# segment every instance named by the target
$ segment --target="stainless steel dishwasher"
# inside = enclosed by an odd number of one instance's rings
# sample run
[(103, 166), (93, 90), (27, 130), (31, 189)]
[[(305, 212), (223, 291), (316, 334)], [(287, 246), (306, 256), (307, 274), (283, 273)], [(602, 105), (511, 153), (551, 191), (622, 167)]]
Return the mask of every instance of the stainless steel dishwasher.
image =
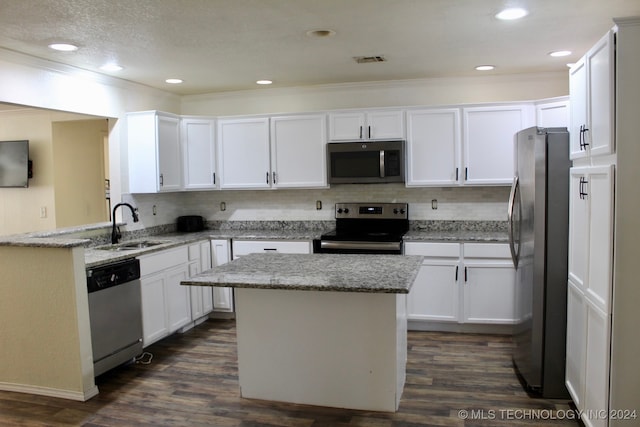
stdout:
[(134, 258), (86, 269), (90, 322), (94, 367), (94, 375), (97, 376), (115, 367), (133, 359), (142, 352), (142, 340), (143, 336), (140, 283), (140, 269), (139, 260)]

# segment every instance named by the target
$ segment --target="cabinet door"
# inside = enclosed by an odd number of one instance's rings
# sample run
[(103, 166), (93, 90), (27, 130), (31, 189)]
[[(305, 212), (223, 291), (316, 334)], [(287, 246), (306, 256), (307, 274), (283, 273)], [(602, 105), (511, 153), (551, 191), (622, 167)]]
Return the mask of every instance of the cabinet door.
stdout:
[(457, 184), (459, 179), (460, 151), (461, 144), (460, 135), (460, 109), (442, 109), (440, 110), (416, 110), (407, 112), (407, 145), (408, 157), (407, 186), (436, 186)]
[(168, 335), (169, 333), (169, 328), (167, 316), (167, 302), (164, 290), (165, 286), (165, 278), (163, 274), (159, 273), (141, 279), (141, 293), (142, 305), (143, 327), (143, 346), (145, 347)]
[(367, 113), (366, 120), (366, 126), (364, 130), (365, 138), (368, 139), (380, 140), (389, 139), (404, 139), (405, 135), (404, 129), (403, 110), (386, 110), (384, 111), (372, 111)]
[(565, 375), (567, 388), (578, 410), (584, 410), (584, 399), (585, 385), (584, 381), (585, 371), (587, 311), (586, 304), (582, 290), (569, 279), (568, 284), (567, 307), (567, 330), (566, 353), (566, 371)]
[(271, 184), (269, 137), (269, 118), (253, 118), (249, 119), (219, 120), (218, 125), (218, 155), (220, 163), (220, 188), (240, 189), (247, 188), (270, 188)]
[(588, 270), (585, 291), (585, 297), (605, 313), (610, 313), (612, 282), (613, 244), (613, 181), (614, 165), (601, 167), (590, 167), (587, 177), (587, 183), (583, 185), (587, 193), (584, 197), (588, 198), (589, 210), (589, 217)]
[(180, 285), (181, 281), (186, 280), (188, 273), (187, 266), (179, 266), (165, 272), (165, 289), (167, 301), (168, 317), (170, 332), (174, 332), (191, 321), (191, 312), (189, 287)]
[(587, 190), (585, 182), (588, 178), (587, 174), (588, 168), (583, 168), (575, 167), (570, 169), (569, 233), (568, 256), (568, 275), (573, 284), (583, 291), (587, 281), (588, 249), (589, 217), (589, 207), (588, 200), (583, 193)]
[(277, 188), (316, 187), (327, 187), (326, 152), (326, 121), (324, 115), (306, 115), (302, 116), (271, 117), (271, 156), (272, 186)]
[(179, 122), (178, 118), (157, 115), (158, 142), (159, 187), (160, 191), (179, 191), (182, 187), (182, 179), (181, 156), (179, 132)]
[(516, 322), (515, 301), (515, 271), (512, 264), (508, 262), (492, 261), (477, 261), (464, 259), (464, 268), (461, 273), (464, 291), (464, 322), (475, 323), (512, 324)]
[(215, 123), (213, 119), (182, 118), (181, 123), (181, 139), (183, 156), (184, 182), (184, 188), (196, 190), (201, 189), (216, 189), (215, 147), (214, 139), (215, 131)]
[(459, 259), (425, 259), (408, 296), (407, 303), (407, 316), (409, 320), (429, 320), (455, 322), (459, 321), (459, 286), (458, 281)]
[(591, 156), (613, 153), (614, 135), (614, 50), (613, 32), (609, 31), (586, 55), (587, 65), (587, 91), (588, 95), (587, 122), (589, 131), (585, 134), (589, 143), (588, 150)]
[(563, 127), (570, 128), (570, 123), (569, 100), (564, 101), (548, 102), (536, 103), (536, 126), (548, 128), (553, 127)]
[(588, 155), (582, 142), (584, 137), (583, 129), (587, 124), (587, 69), (585, 57), (583, 57), (571, 67), (569, 75), (569, 87), (571, 104), (570, 111), (570, 159), (577, 159)]
[[(200, 259), (201, 271), (211, 270), (212, 266), (211, 245), (209, 241), (200, 243)], [(213, 296), (212, 287), (206, 286), (201, 287), (202, 301), (203, 314), (209, 314), (213, 309)]]
[(464, 131), (464, 165), (463, 178), (465, 184), (496, 184), (511, 185), (514, 175), (514, 139), (517, 132), (533, 125), (533, 107), (528, 105), (515, 105), (511, 106), (467, 108), (463, 109)]
[[(214, 311), (229, 312), (234, 312), (233, 290), (232, 288), (212, 287), (213, 297), (213, 301)], [(212, 261), (212, 265), (217, 266), (222, 265), (230, 261), (230, 249), (228, 240), (211, 240)]]
[[(592, 305), (587, 300), (586, 309), (586, 341), (585, 364), (585, 377), (584, 410), (594, 412), (599, 411), (608, 412), (609, 392), (610, 334), (611, 317)], [(604, 417), (584, 417), (585, 426), (604, 427), (608, 426), (608, 420)]]
[(351, 140), (364, 139), (365, 113), (363, 112), (346, 112), (342, 113), (329, 113), (329, 139), (333, 141), (346, 140)]

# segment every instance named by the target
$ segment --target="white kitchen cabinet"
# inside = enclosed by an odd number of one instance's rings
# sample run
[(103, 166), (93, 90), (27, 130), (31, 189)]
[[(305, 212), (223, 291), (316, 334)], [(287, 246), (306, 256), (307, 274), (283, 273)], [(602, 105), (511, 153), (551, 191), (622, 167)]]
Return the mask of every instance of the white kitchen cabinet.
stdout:
[(570, 74), (571, 121), (570, 128), (570, 159), (576, 159), (591, 156), (609, 154), (614, 151), (615, 68), (615, 53), (614, 30), (608, 33), (578, 61), (571, 67)]
[(218, 120), (218, 149), (220, 184), (221, 189), (258, 189), (271, 187), (270, 158), (269, 129), (269, 117), (264, 117), (254, 118), (222, 119)]
[(373, 110), (369, 111), (347, 111), (341, 112), (337, 111), (329, 113), (329, 139), (333, 141), (348, 140), (373, 140), (396, 139), (404, 139), (405, 135), (404, 129), (403, 110)]
[[(211, 268), (212, 264), (210, 241), (206, 241), (190, 244), (188, 248), (189, 264), (189, 278)], [(190, 286), (191, 306), (191, 317), (193, 321), (198, 321), (203, 318), (213, 310), (213, 296), (211, 287), (205, 286)]]
[(178, 191), (182, 189), (182, 159), (180, 145), (180, 122), (179, 117), (171, 114), (154, 111), (127, 113), (127, 134), (129, 185), (129, 193), (149, 193)]
[(461, 147), (460, 109), (455, 108), (449, 109), (435, 109), (413, 110), (407, 111), (407, 187), (418, 186), (438, 186), (455, 185), (459, 183), (460, 175)]
[(206, 190), (217, 188), (216, 165), (215, 138), (215, 120), (204, 117), (195, 117), (183, 116), (181, 119), (181, 140), (183, 164), (183, 175), (184, 189), (189, 190)]
[(570, 112), (569, 99), (553, 100), (544, 100), (535, 103), (536, 115), (536, 126), (545, 128), (558, 127), (564, 127), (568, 129), (570, 128)]
[(567, 330), (565, 382), (568, 391), (578, 410), (584, 410), (584, 405), (583, 399), (585, 386), (585, 374), (587, 311), (583, 290), (569, 279), (567, 291)]
[(511, 260), (508, 245), (496, 243), (453, 243), (405, 242), (404, 253), (408, 255), (421, 255), (426, 257), (408, 298), (408, 320), (419, 320), (475, 324), (514, 324), (517, 320), (517, 312), (515, 306), (515, 272)]
[(465, 184), (488, 185), (492, 184), (511, 185), (514, 175), (514, 137), (517, 132), (534, 125), (534, 112), (532, 104), (515, 104), (507, 105), (463, 108), (463, 160), (464, 166), (461, 172), (461, 178)]
[(610, 312), (613, 246), (613, 201), (614, 165), (602, 166), (571, 167), (569, 253), (569, 277), (584, 293), (587, 300), (604, 312)]
[(420, 255), (425, 257), (421, 267), (407, 299), (407, 315), (409, 320), (430, 320), (435, 321), (458, 322), (460, 318), (459, 286), (458, 277), (460, 265), (460, 243), (427, 243), (407, 242), (404, 246), (405, 255)]
[(515, 306), (515, 270), (511, 258), (508, 244), (486, 243), (463, 243), (463, 251), (464, 269), (460, 275), (464, 288), (464, 322), (473, 323), (512, 324), (516, 323), (517, 317)]
[[(213, 310), (217, 312), (233, 312), (234, 310), (233, 288), (213, 287)], [(213, 267), (222, 265), (230, 261), (230, 249), (229, 240), (211, 240), (212, 264)]]
[(189, 288), (179, 284), (188, 277), (188, 251), (186, 245), (178, 248), (171, 249), (138, 257), (140, 261), (143, 326), (143, 343), (145, 347), (174, 332), (191, 322), (191, 313)]
[(312, 252), (311, 241), (271, 240), (233, 240), (232, 245), (233, 259), (252, 253), (262, 253), (267, 252), (297, 254), (308, 254)]
[(271, 182), (273, 188), (302, 188), (327, 187), (326, 146), (326, 116), (322, 113), (312, 115), (303, 115), (271, 117), (271, 172), (272, 178)]

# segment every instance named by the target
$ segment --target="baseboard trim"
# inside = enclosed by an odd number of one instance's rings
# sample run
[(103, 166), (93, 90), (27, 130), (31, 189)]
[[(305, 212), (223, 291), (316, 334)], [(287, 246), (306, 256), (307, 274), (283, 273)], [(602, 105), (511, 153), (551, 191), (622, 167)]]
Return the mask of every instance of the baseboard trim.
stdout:
[(481, 333), (490, 334), (513, 335), (513, 325), (489, 324), (475, 324), (438, 322), (428, 321), (424, 321), (408, 320), (408, 330), (413, 331), (453, 332), (458, 333)]
[(85, 392), (74, 391), (61, 389), (30, 385), (10, 383), (0, 382), (0, 390), (4, 391), (15, 392), (38, 395), (59, 398), (78, 401), (86, 401), (97, 395), (99, 392), (98, 387), (94, 385), (93, 387)]

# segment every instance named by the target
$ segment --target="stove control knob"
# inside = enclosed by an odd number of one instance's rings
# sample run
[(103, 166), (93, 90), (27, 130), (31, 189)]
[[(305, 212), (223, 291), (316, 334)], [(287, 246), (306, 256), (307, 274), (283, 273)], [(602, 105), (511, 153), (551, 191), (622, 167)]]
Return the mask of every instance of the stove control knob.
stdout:
[(347, 208), (345, 208), (344, 211), (345, 214), (348, 214), (349, 213), (349, 209)]
[(405, 210), (404, 209), (400, 209), (400, 213), (403, 214), (405, 214)]
[(398, 214), (398, 212), (399, 212), (397, 208), (394, 208), (393, 211), (394, 214)]
[(341, 214), (342, 212), (343, 214), (343, 209), (342, 208), (338, 208), (337, 211), (337, 213)]

